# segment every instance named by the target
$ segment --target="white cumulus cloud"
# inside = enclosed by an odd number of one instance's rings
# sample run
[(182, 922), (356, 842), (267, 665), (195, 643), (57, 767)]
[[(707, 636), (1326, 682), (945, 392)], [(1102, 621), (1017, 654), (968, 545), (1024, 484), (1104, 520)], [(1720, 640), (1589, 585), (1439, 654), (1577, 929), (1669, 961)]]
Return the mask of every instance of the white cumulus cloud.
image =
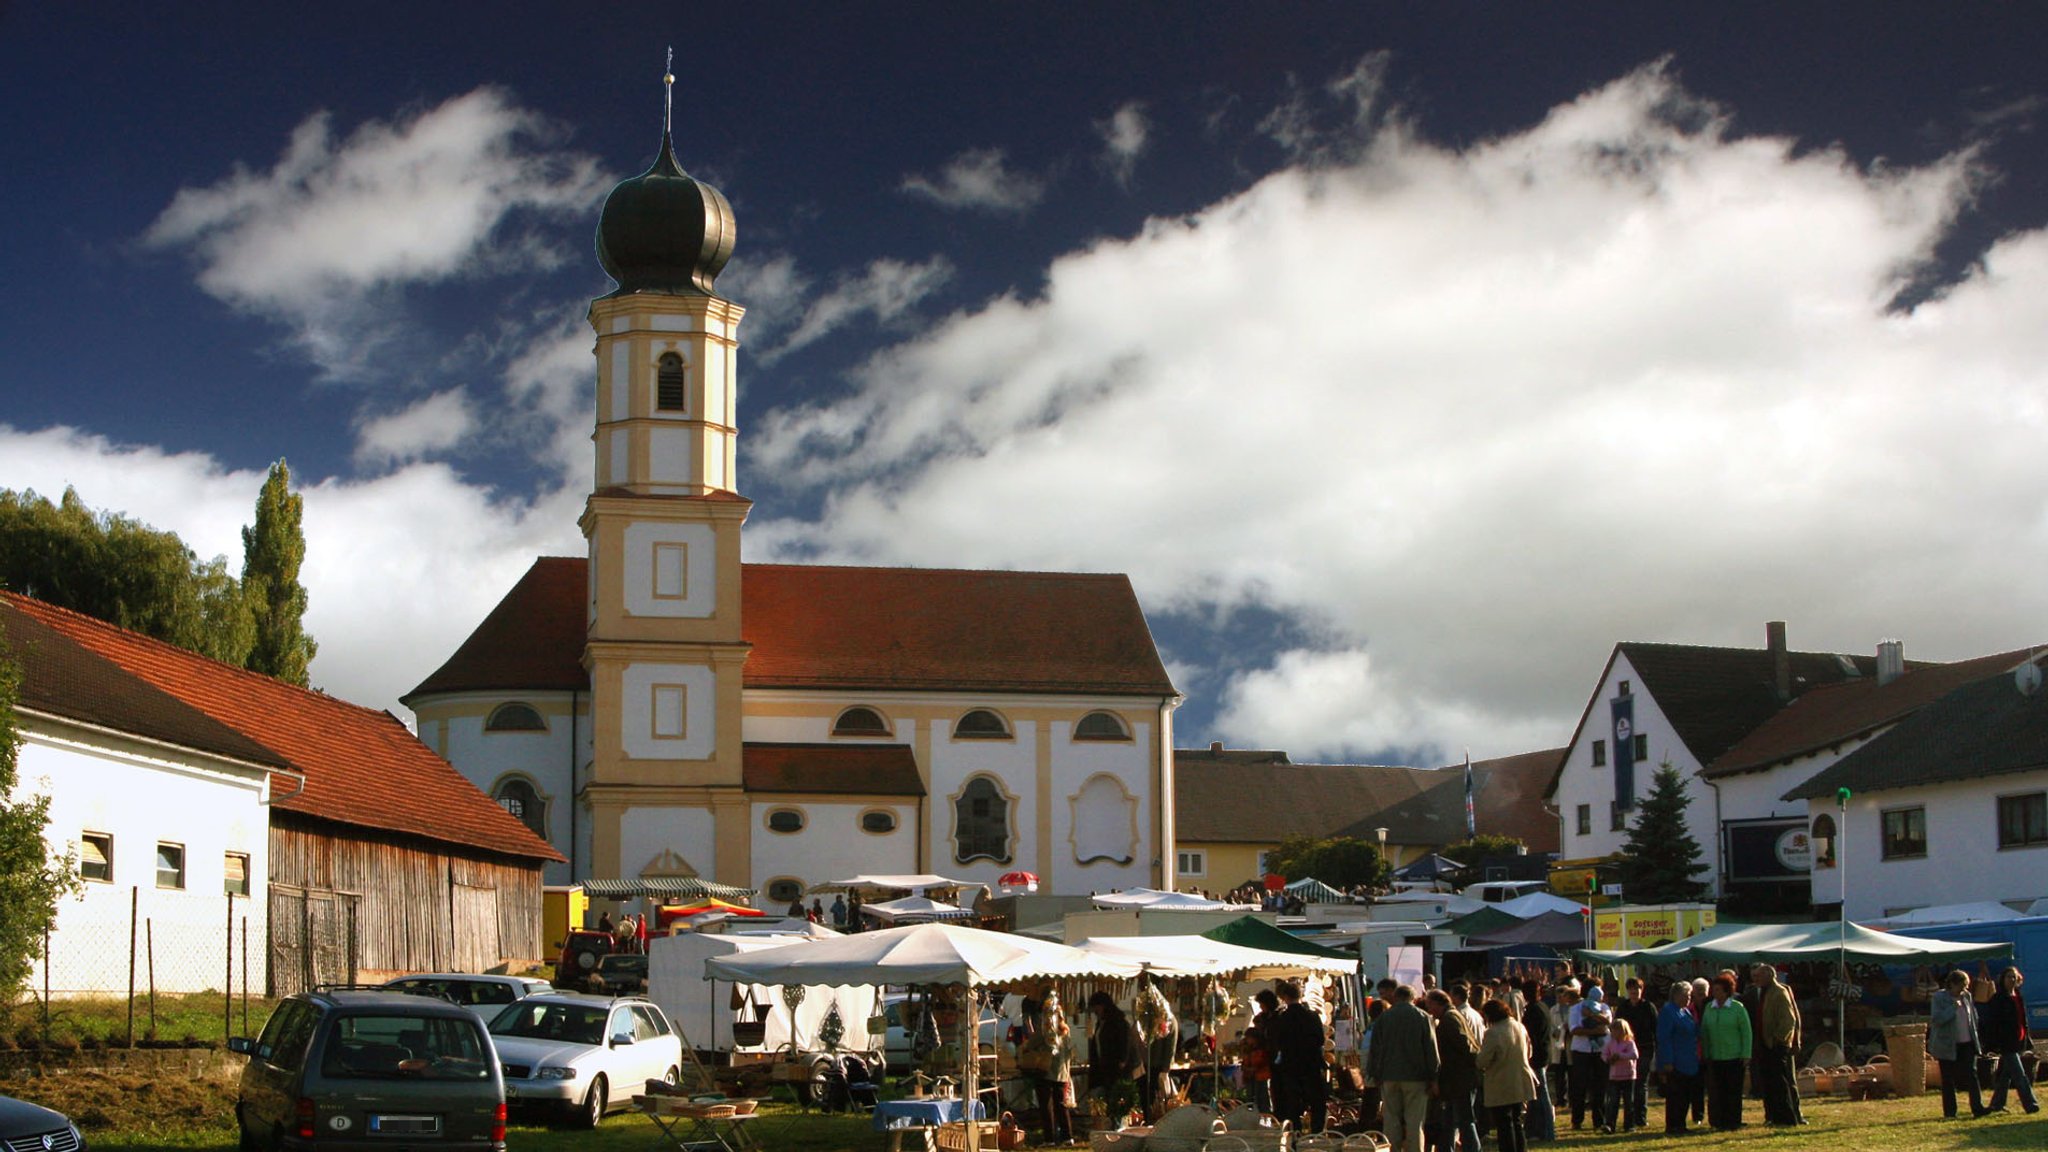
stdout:
[(905, 177), (900, 187), (905, 192), (953, 210), (973, 210), (1018, 215), (1026, 213), (1042, 200), (1046, 189), (1045, 180), (1010, 167), (1003, 149), (983, 149), (964, 152), (951, 159), (935, 177), (916, 173)]
[[(1622, 639), (1761, 645), (1764, 620), (1789, 619), (1795, 645), (1856, 652), (1897, 634), (1919, 658), (1961, 657), (2033, 641), (2048, 612), (2048, 502), (2038, 478), (2048, 383), (2048, 234), (2006, 236), (1965, 280), (1908, 312), (1893, 306), (1968, 202), (1978, 174), (1969, 154), (1915, 168), (1859, 163), (1832, 148), (1738, 132), (1654, 65), (1562, 105), (1525, 130), (1454, 150), (1391, 122), (1337, 149), (1294, 136), (1314, 156), (1206, 209), (1060, 258), (1038, 297), (988, 301), (876, 356), (843, 399), (777, 412), (749, 444), (753, 466), (833, 493), (820, 519), (750, 524), (750, 549), (842, 561), (1101, 569), (1131, 572), (1150, 611), (1203, 615), (1251, 604), (1302, 622), (1319, 641), (1205, 685), (1233, 739), (1327, 755), (1426, 745), (1490, 756), (1566, 740), (1608, 647)], [(1324, 89), (1335, 115), (1356, 123), (1381, 97), (1370, 69)]]
[(1150, 125), (1142, 102), (1132, 101), (1121, 105), (1106, 119), (1095, 123), (1094, 128), (1103, 145), (1101, 164), (1120, 186), (1128, 187), (1133, 177), (1136, 163), (1146, 150)]
[(399, 411), (365, 419), (358, 424), (355, 457), (361, 463), (385, 464), (409, 463), (457, 445), (474, 432), (478, 424), (472, 405), (459, 387), (428, 396)]
[(384, 331), (400, 320), (388, 301), (405, 286), (470, 274), (547, 265), (561, 256), (507, 222), (516, 212), (588, 212), (605, 185), (595, 160), (556, 148), (559, 131), (496, 88), (482, 88), (401, 120), (368, 122), (341, 136), (325, 112), (301, 122), (277, 162), (267, 170), (238, 169), (209, 186), (183, 188), (144, 235), (150, 245), (188, 251), (198, 259), (200, 286), (226, 303), (289, 324), (297, 346), (337, 377), (357, 374)]

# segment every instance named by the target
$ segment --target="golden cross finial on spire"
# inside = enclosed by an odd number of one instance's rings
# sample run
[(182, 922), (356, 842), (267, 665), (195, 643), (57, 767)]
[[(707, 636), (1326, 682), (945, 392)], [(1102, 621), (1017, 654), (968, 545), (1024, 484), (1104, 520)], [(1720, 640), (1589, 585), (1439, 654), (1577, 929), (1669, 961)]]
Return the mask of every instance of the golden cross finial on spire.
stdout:
[(664, 109), (664, 138), (670, 134), (672, 127), (672, 91), (675, 78), (672, 71), (673, 61), (673, 49), (671, 45), (667, 50), (667, 56), (663, 78), (665, 102)]

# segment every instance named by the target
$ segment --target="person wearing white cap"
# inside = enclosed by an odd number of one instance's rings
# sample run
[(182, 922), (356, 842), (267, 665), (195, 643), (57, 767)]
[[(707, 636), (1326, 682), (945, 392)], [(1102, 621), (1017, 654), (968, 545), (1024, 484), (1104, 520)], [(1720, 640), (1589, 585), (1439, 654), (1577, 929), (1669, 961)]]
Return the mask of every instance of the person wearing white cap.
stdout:
[(1574, 1130), (1581, 1130), (1585, 1113), (1590, 1105), (1596, 1130), (1607, 1127), (1606, 1091), (1607, 1073), (1601, 1052), (1612, 1018), (1611, 1012), (1603, 1002), (1603, 992), (1596, 983), (1585, 988), (1584, 998), (1572, 1006), (1567, 1017), (1568, 1032), (1571, 1038), (1570, 1103)]

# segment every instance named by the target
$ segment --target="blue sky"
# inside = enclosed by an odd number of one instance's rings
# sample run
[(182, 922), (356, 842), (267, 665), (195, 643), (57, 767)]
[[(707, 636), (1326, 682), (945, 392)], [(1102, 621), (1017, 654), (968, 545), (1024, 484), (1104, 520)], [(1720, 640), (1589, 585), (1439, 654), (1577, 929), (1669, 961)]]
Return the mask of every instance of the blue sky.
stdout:
[(1288, 748), (1299, 758), (1445, 761), (1563, 743), (1610, 645), (1624, 639), (1761, 645), (1764, 620), (1788, 619), (1795, 646), (1863, 652), (1896, 635), (1913, 658), (1957, 658), (2039, 641), (2047, 615), (2048, 163), (2040, 146), (2048, 13), (2019, 4), (824, 4), (735, 6), (474, 4), (200, 5), (16, 5), (0, 8), (6, 243), (0, 247), (0, 487), (63, 490), (182, 533), (201, 554), (233, 556), (265, 465), (288, 456), (306, 495), (316, 682), (384, 707), (439, 662), (537, 554), (574, 554), (590, 468), (589, 298), (608, 289), (589, 244), (604, 191), (647, 164), (658, 142), (663, 49), (674, 44), (679, 158), (735, 205), (740, 246), (719, 287), (747, 307), (740, 389), (749, 558), (1130, 572), (1182, 691), (1181, 739)]

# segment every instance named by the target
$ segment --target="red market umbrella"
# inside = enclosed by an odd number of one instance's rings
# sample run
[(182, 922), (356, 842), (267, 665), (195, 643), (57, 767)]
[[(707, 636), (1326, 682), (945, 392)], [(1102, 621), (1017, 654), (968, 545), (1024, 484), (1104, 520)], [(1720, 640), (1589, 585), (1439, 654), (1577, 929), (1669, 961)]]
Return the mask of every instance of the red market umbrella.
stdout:
[(1029, 891), (1035, 891), (1039, 883), (1039, 879), (1037, 875), (1028, 871), (1017, 870), (1003, 874), (998, 880), (998, 886), (1005, 888), (1023, 888)]

